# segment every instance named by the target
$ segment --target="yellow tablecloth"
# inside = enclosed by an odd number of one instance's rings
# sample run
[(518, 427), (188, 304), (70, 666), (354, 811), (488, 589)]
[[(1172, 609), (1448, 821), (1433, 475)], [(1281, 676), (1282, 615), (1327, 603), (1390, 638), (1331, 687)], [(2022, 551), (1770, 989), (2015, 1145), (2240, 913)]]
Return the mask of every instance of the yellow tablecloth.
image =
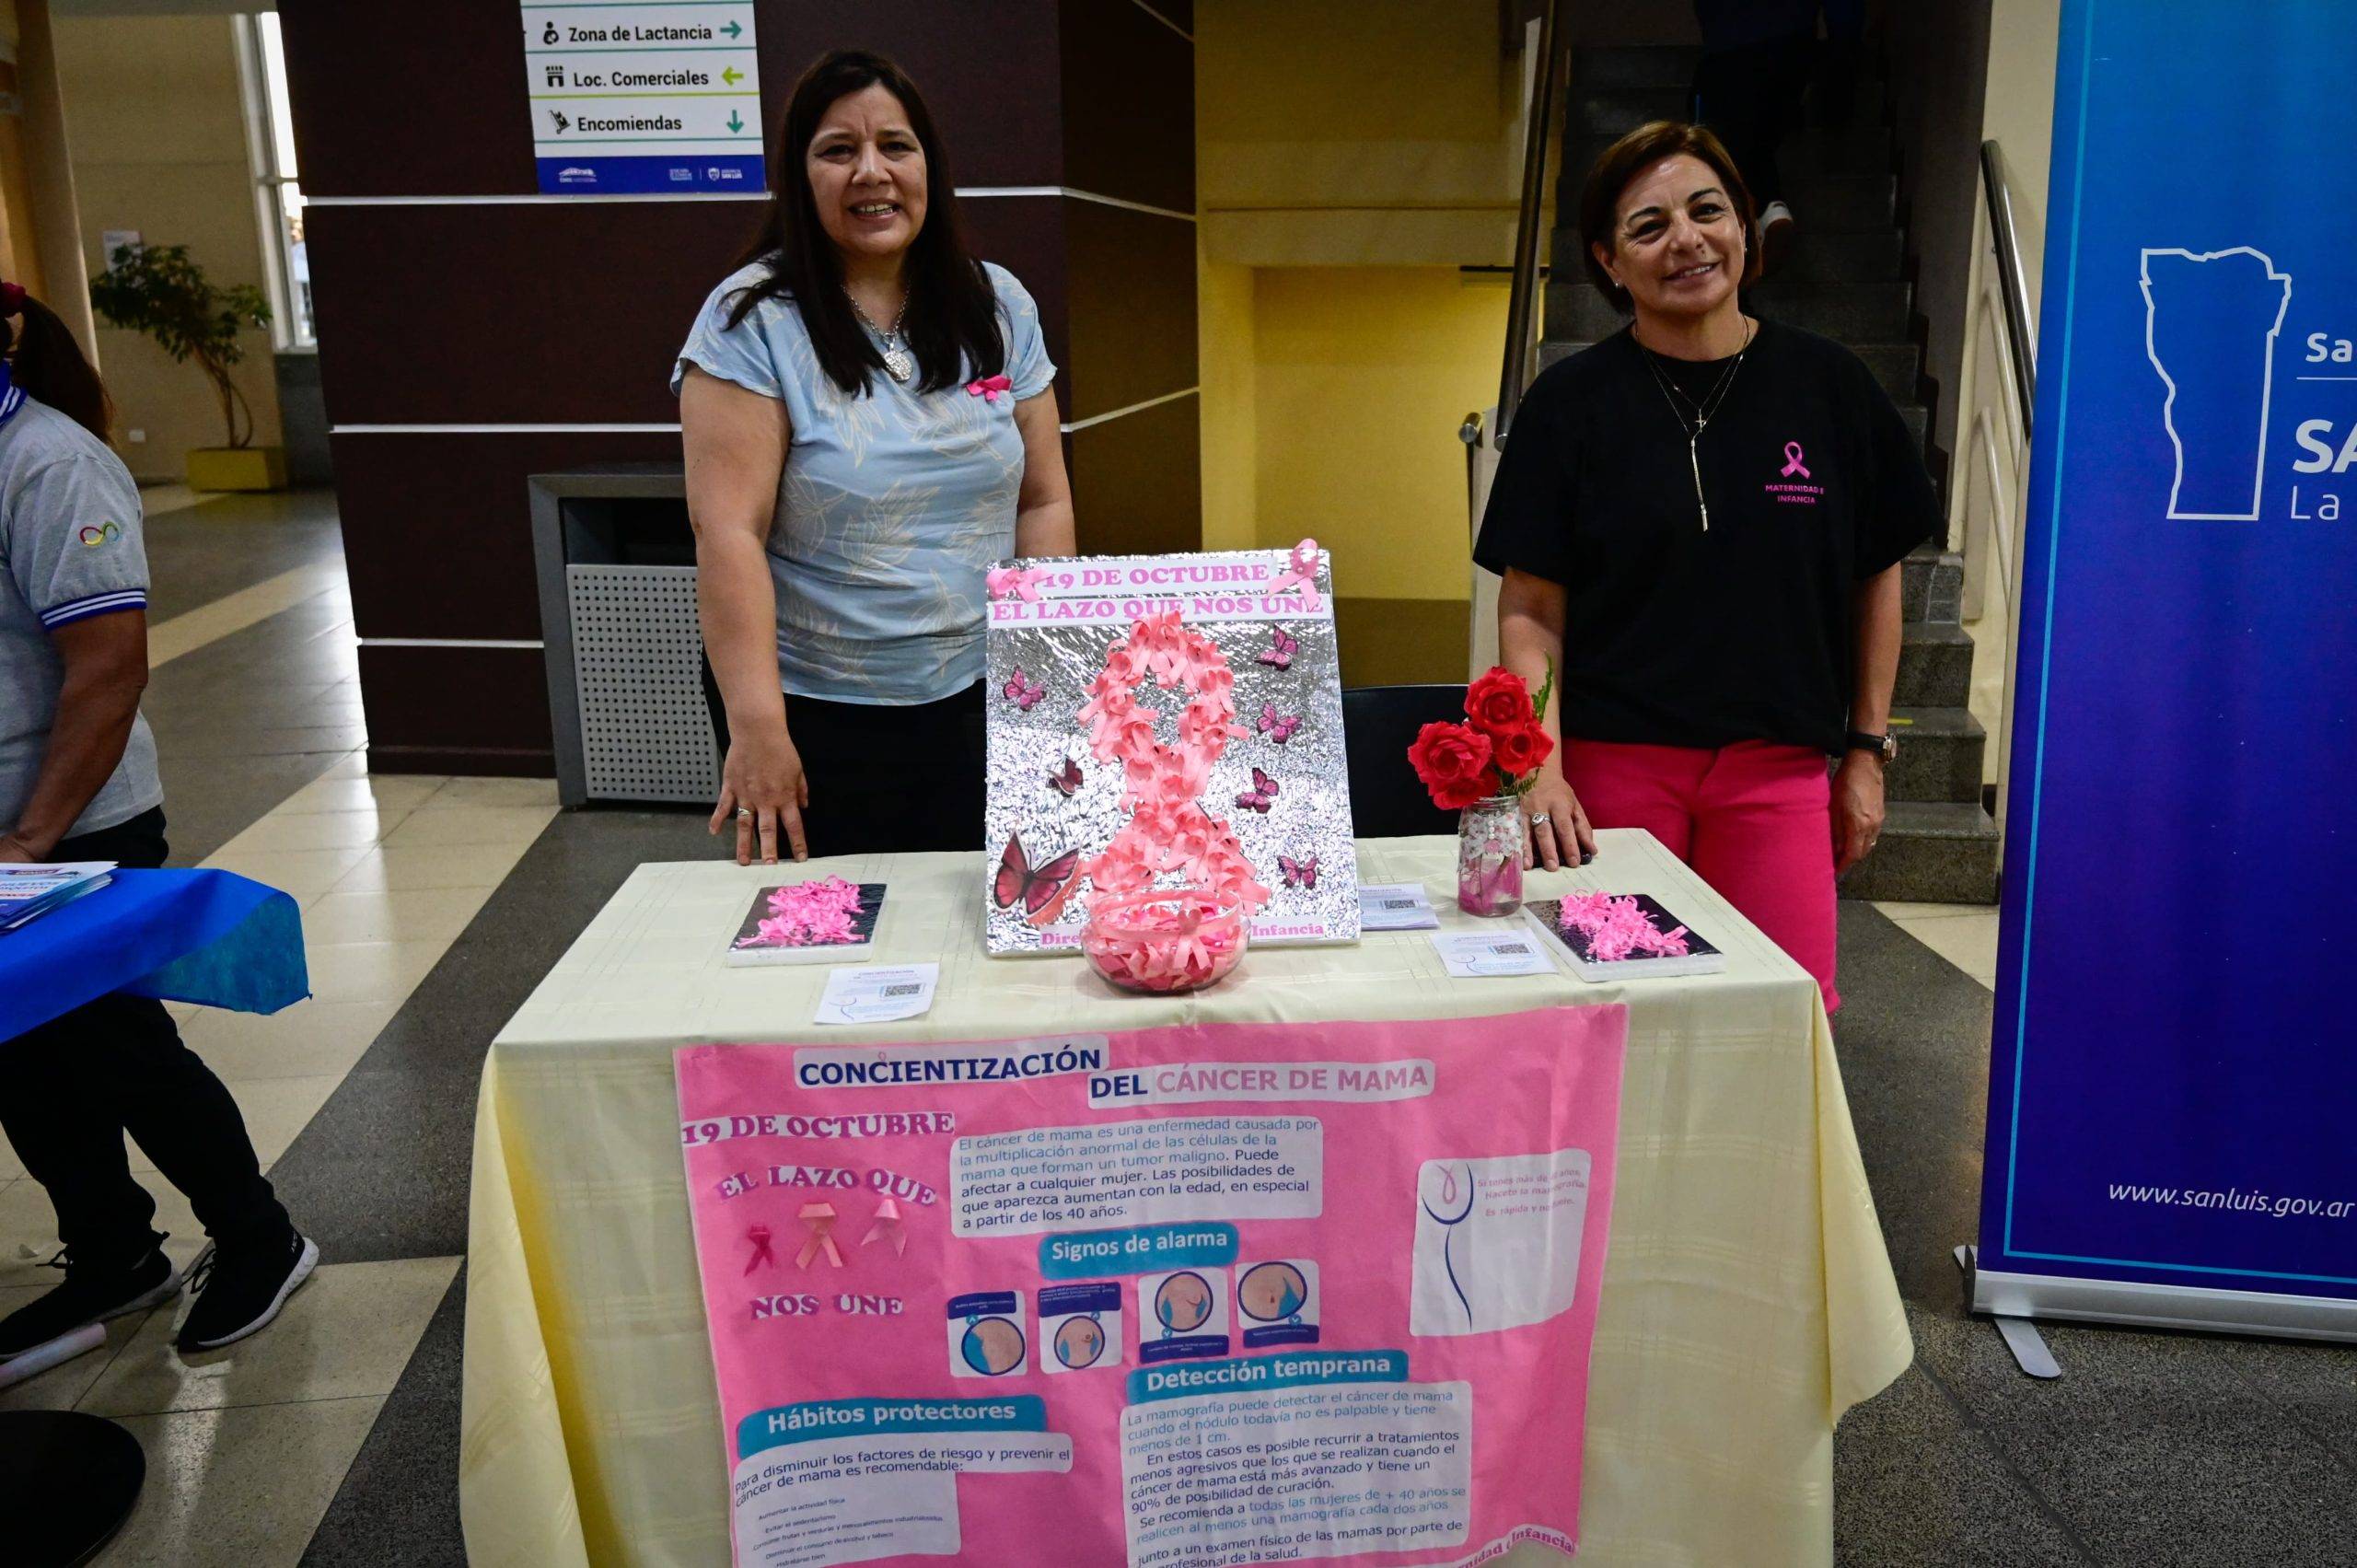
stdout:
[[(811, 1029), (824, 965), (728, 969), (721, 958), (757, 888), (781, 870), (708, 862), (641, 865), (494, 1041), (481, 1082), (471, 1203), (460, 1486), (465, 1531), (474, 1568), (555, 1568), (563, 1564), (726, 1564), (728, 1474), (686, 1200), (671, 1051), (683, 1044), (824, 1039), (833, 1044), (993, 1038), (1196, 1022), (1438, 1018), (1621, 1000), (1631, 1011), (1614, 1210), (1589, 1392), (1580, 1563), (1656, 1567), (1829, 1563), (1832, 1555), (1832, 1423), (1903, 1371), (1912, 1346), (1868, 1191), (1823, 1009), (1812, 981), (1647, 834), (1606, 831), (1594, 866), (1534, 878), (1533, 898), (1581, 886), (1653, 894), (1728, 952), (1724, 975), (1593, 986), (1562, 975), (1452, 981), (1423, 932), (1371, 934), (1357, 947), (1254, 950), (1227, 982), (1194, 998), (1144, 999), (1113, 993), (1077, 958), (990, 960), (981, 949), (981, 873), (972, 854), (849, 857), (789, 870), (891, 885), (878, 959), (941, 962), (940, 993), (926, 1017), (867, 1028)], [(1362, 841), (1363, 879), (1424, 883), (1447, 929), (1485, 925), (1456, 912), (1452, 839)], [(1509, 1562), (1561, 1562), (1560, 1554), (1527, 1545)]]

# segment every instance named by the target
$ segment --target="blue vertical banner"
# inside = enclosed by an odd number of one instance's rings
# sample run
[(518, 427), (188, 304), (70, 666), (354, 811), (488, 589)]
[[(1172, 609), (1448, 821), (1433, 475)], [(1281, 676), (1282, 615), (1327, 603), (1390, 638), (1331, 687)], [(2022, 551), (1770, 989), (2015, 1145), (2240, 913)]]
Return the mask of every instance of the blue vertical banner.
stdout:
[(2340, 0), (2065, 0), (2061, 19), (2030, 505), (2025, 525), (2004, 878), (1976, 1306), (1987, 1310), (2357, 1338), (2357, 95), (2349, 7)]

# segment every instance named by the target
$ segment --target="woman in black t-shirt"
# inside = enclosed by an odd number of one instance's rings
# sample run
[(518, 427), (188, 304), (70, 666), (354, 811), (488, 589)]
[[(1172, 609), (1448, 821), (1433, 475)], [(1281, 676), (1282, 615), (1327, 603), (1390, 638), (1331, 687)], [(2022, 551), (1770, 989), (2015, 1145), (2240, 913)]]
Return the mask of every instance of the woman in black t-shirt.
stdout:
[[(1562, 671), (1547, 726), (1562, 742), (1526, 798), (1531, 859), (1550, 868), (1594, 854), (1593, 827), (1646, 827), (1815, 975), (1834, 1007), (1835, 876), (1871, 852), (1883, 822), (1889, 705), (1900, 647), (1900, 560), (1939, 523), (1935, 495), (1901, 417), (1863, 363), (1838, 343), (1743, 313), (1737, 286), (1757, 273), (1751, 198), (1722, 145), (1700, 126), (1655, 122), (1616, 143), (1590, 171), (1579, 214), (1591, 278), (1635, 315), (1632, 327), (1553, 366), (1533, 384), (1514, 422), (1474, 555), (1499, 575), (1501, 660), (1537, 686), (1551, 661)], [(1829, 784), (1827, 756), (1842, 758)]]

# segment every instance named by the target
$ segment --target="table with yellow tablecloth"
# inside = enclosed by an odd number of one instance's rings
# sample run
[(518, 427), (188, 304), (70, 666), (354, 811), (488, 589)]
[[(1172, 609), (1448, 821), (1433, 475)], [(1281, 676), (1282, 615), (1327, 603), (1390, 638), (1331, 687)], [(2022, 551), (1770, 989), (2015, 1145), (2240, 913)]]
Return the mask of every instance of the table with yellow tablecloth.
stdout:
[[(1909, 1362), (1911, 1342), (1865, 1180), (1822, 1004), (1809, 976), (1643, 831), (1605, 831), (1591, 867), (1532, 877), (1534, 899), (1581, 888), (1650, 894), (1726, 951), (1724, 974), (1590, 985), (1565, 975), (1451, 980), (1425, 932), (1371, 933), (1356, 947), (1253, 950), (1228, 981), (1199, 995), (1147, 999), (1116, 993), (1075, 958), (990, 959), (981, 948), (982, 869), (976, 854), (875, 855), (775, 868), (693, 862), (641, 865), (493, 1042), (481, 1082), (471, 1201), (460, 1487), (466, 1537), (474, 1568), (727, 1563), (727, 1467), (683, 1174), (672, 1051), (686, 1044), (812, 1040), (848, 1044), (963, 1040), (1192, 1023), (1430, 1019), (1622, 1001), (1630, 1009), (1617, 1180), (1588, 1400), (1580, 1562), (1585, 1565), (1817, 1565), (1832, 1560), (1832, 1426), (1842, 1411), (1889, 1384)], [(927, 1016), (900, 1023), (813, 1029), (825, 966), (727, 968), (722, 958), (758, 887), (828, 872), (891, 888), (877, 959), (940, 962), (939, 993)], [(1424, 883), (1447, 930), (1493, 926), (1455, 910), (1453, 839), (1361, 841), (1363, 880)], [(1525, 1545), (1505, 1562), (1562, 1562), (1559, 1553)]]

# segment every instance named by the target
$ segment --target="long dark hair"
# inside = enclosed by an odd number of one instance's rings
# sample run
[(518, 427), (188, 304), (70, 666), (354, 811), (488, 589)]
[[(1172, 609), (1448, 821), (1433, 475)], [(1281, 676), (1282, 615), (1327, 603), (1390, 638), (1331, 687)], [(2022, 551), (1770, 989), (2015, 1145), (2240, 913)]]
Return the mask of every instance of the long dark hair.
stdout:
[(767, 263), (770, 275), (734, 296), (728, 323), (735, 327), (764, 298), (791, 297), (796, 302), (822, 371), (846, 393), (864, 394), (883, 367), (880, 353), (856, 319), (844, 296), (842, 257), (821, 224), (805, 167), (808, 148), (828, 109), (842, 98), (879, 83), (901, 103), (926, 160), (927, 216), (905, 256), (907, 299), (901, 331), (920, 370), (914, 389), (928, 393), (1004, 371), (1005, 353), (991, 280), (967, 250), (945, 149), (916, 85), (891, 61), (870, 52), (844, 50), (824, 54), (805, 72), (794, 89), (771, 162), (776, 191), (763, 223), (736, 264)]
[(103, 443), (108, 439), (113, 407), (100, 379), (64, 322), (51, 309), (13, 285), (0, 284), (0, 305), (14, 303), (23, 323), (20, 329), (0, 314), (0, 355), (7, 355), (12, 382), (29, 395), (74, 419)]

